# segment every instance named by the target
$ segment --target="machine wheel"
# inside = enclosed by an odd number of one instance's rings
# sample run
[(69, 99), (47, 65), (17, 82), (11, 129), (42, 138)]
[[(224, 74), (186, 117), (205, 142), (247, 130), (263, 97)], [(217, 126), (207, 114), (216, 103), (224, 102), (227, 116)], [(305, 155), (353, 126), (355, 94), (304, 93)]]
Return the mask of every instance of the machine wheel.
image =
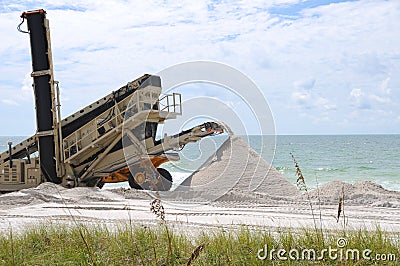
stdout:
[(105, 184), (104, 182), (100, 180), (97, 184), (96, 186), (101, 189), (102, 189)]
[(163, 168), (157, 168), (157, 170), (162, 177), (157, 187), (159, 191), (169, 191), (172, 185), (172, 176), (170, 173), (170, 172)]
[[(172, 175), (166, 169), (162, 168), (157, 168), (158, 173), (162, 176), (160, 181), (157, 186), (157, 190), (160, 191), (169, 191), (172, 185)], [(135, 182), (134, 177), (130, 173), (128, 179), (128, 180), (130, 187), (136, 189), (140, 190), (145, 189), (151, 189), (151, 185), (147, 182), (144, 182), (141, 186)]]
[[(93, 187), (98, 186), (98, 183), (101, 183), (101, 180), (98, 178), (93, 178), (91, 179), (86, 182), (86, 186), (89, 187)], [(100, 188), (102, 188), (101, 186)], [(104, 183), (103, 184), (104, 186)]]
[(128, 178), (128, 182), (130, 186), (130, 187), (135, 189), (142, 190), (143, 188), (138, 184), (134, 181), (134, 178), (130, 172)]

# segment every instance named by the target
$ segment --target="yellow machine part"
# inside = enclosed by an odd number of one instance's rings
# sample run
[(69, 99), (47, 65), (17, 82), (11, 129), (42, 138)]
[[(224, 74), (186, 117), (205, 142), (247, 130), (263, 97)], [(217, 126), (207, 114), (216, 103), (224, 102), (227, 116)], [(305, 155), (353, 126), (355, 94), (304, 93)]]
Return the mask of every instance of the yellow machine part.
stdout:
[[(128, 181), (129, 175), (131, 174), (129, 168), (130, 167), (126, 167), (122, 169), (107, 176), (103, 177), (101, 181), (104, 183), (115, 183)], [(155, 168), (157, 168), (162, 164), (169, 161), (169, 159), (165, 156), (156, 156), (151, 158), (151, 161)]]

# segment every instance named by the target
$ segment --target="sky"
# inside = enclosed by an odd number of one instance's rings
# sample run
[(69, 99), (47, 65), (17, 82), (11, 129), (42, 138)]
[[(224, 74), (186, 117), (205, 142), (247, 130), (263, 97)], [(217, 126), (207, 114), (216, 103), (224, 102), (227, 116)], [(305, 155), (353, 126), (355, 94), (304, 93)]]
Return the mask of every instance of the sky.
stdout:
[[(242, 72), (256, 84), (265, 96), (273, 115), (277, 134), (400, 134), (400, 1), (338, 1), (277, 0), (207, 1), (100, 1), (88, 0), (66, 1), (58, 0), (26, 1), (0, 0), (0, 13), (0, 136), (33, 135), (36, 130), (32, 84), (29, 36), (18, 32), (16, 27), (20, 22), (20, 15), (24, 11), (42, 8), (46, 10), (50, 25), (55, 77), (61, 84), (62, 117), (67, 116), (145, 73), (157, 73), (167, 67), (184, 62), (199, 60), (224, 63)], [(224, 102), (228, 96), (216, 86), (204, 84), (195, 94), (187, 92), (188, 97), (210, 96)], [(240, 99), (231, 98), (228, 106), (240, 106)]]

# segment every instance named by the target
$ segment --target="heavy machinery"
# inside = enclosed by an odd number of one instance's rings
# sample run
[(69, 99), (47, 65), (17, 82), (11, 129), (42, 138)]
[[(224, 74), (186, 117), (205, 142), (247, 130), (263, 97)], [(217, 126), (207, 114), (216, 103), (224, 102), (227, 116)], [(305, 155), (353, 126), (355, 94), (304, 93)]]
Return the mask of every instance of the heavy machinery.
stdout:
[[(182, 97), (177, 93), (162, 95), (161, 81), (159, 76), (146, 74), (128, 83), (124, 86), (73, 114), (61, 120), (58, 82), (54, 80), (49, 24), (45, 11), (41, 9), (25, 12), (21, 15), (22, 21), (17, 29), (30, 35), (33, 86), (36, 110), (37, 133), (14, 146), (9, 142), (9, 149), (0, 155), (0, 192), (14, 191), (36, 186), (43, 182), (52, 182), (66, 187), (87, 186), (91, 187), (96, 186), (101, 187), (106, 183), (129, 181), (130, 186), (138, 189), (169, 190), (172, 182), (171, 174), (159, 165), (171, 160), (179, 160), (179, 155), (175, 150), (190, 142), (195, 142), (204, 137), (223, 133), (222, 124), (215, 122), (207, 122), (172, 136), (166, 136), (162, 139), (156, 139), (157, 127), (168, 119), (173, 119), (182, 114)], [(28, 31), (24, 31), (19, 27), (27, 20)]]

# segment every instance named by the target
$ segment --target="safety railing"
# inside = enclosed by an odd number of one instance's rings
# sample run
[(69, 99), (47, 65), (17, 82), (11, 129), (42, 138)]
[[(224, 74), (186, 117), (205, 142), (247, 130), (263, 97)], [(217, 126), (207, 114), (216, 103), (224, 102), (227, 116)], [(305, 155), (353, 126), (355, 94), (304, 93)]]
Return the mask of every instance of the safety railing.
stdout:
[[(129, 99), (129, 105), (127, 106), (126, 101), (120, 102), (84, 126), (65, 138), (64, 138), (63, 143), (64, 157), (66, 160), (89, 146), (93, 145), (93, 142), (111, 130), (121, 125), (126, 117), (132, 117), (143, 111), (161, 112), (170, 114), (173, 113), (177, 115), (182, 114), (181, 103), (181, 94), (176, 93), (165, 95), (160, 99), (158, 101), (159, 93), (152, 91), (138, 91)], [(158, 110), (153, 109), (154, 105), (158, 106)]]
[(180, 115), (182, 114), (182, 99), (181, 94), (177, 93), (171, 93), (173, 94), (168, 94), (163, 96), (158, 102), (159, 106), (159, 110), (165, 112), (172, 113)]

